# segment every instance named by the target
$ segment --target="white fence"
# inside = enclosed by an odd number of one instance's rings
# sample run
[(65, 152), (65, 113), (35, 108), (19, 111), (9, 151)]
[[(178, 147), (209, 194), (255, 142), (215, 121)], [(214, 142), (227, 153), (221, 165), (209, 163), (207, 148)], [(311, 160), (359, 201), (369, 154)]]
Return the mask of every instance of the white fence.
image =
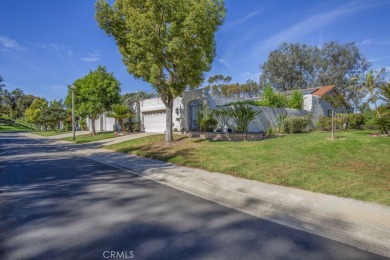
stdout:
[(301, 110), (285, 108), (277, 108), (261, 106), (262, 107), (256, 106), (251, 106), (253, 110), (258, 111), (263, 111), (258, 115), (256, 116), (255, 120), (252, 121), (249, 126), (248, 129), (249, 132), (255, 132), (264, 131), (264, 132), (270, 127), (276, 127), (277, 125), (277, 116), (281, 114), (283, 114), (289, 116), (301, 116), (301, 117), (305, 116), (309, 114), (309, 112), (305, 110)]

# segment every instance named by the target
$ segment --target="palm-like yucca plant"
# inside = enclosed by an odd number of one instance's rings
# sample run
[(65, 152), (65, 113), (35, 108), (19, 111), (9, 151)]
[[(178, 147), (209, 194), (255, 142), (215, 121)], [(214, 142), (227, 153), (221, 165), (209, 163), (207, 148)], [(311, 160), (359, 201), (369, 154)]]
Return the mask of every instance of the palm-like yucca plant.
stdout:
[(360, 84), (360, 88), (361, 88), (369, 93), (369, 100), (374, 106), (377, 114), (377, 118), (380, 118), (381, 116), (377, 103), (378, 99), (380, 99), (380, 89), (383, 85), (382, 77), (385, 72), (385, 68), (383, 68), (375, 75), (373, 70), (369, 71), (365, 76), (365, 79), (361, 80), (357, 78), (353, 78), (351, 81), (352, 83), (358, 81)]
[(252, 109), (249, 105), (245, 104), (237, 103), (238, 104), (234, 104), (228, 109), (228, 113), (235, 123), (236, 127), (236, 132), (242, 133), (247, 132), (247, 129), (251, 121), (255, 119), (256, 116), (262, 112), (263, 111), (256, 111)]
[(387, 83), (387, 84), (380, 87), (380, 94), (379, 99), (380, 99), (386, 103), (388, 108), (390, 108), (390, 82)]
[(112, 111), (106, 115), (109, 117), (112, 117), (117, 119), (121, 128), (122, 133), (123, 132), (125, 131), (124, 120), (126, 118), (130, 118), (134, 117), (134, 115), (129, 107), (123, 104), (116, 104), (112, 105)]

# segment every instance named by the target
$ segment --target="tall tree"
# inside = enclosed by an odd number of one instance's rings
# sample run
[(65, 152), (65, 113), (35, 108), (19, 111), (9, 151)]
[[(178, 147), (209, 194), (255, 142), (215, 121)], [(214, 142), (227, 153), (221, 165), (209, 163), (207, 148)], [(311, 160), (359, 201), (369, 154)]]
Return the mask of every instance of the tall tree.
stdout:
[(369, 95), (368, 101), (373, 104), (378, 118), (382, 117), (381, 116), (380, 111), (378, 108), (378, 101), (383, 95), (381, 96), (383, 89), (382, 89), (386, 84), (386, 83), (383, 77), (385, 70), (383, 67), (379, 72), (375, 73), (372, 69), (366, 74), (364, 78), (358, 79), (360, 78), (353, 78), (352, 81), (355, 82), (359, 82), (355, 85), (359, 86), (361, 92), (366, 93), (370, 94)]
[[(96, 135), (95, 125), (95, 121), (99, 115), (106, 111), (110, 111), (112, 105), (118, 103), (120, 100), (120, 82), (114, 77), (113, 73), (107, 72), (105, 66), (99, 66), (95, 71), (91, 71), (85, 76), (76, 80), (73, 84), (75, 87), (75, 108), (77, 115), (84, 117), (88, 116), (91, 120), (92, 133)], [(72, 91), (69, 86), (68, 95), (65, 101), (66, 106), (71, 108), (72, 96)]]
[(349, 84), (353, 78), (361, 77), (368, 69), (371, 65), (360, 52), (356, 44), (354, 43), (348, 43), (342, 44), (333, 40), (333, 42), (325, 43), (320, 51), (320, 56), (318, 60), (316, 74), (316, 84), (320, 86), (332, 85), (336, 85), (341, 94), (344, 95), (347, 100), (354, 105), (355, 109), (357, 109), (361, 100), (363, 99), (365, 95), (358, 95), (362, 92), (357, 91), (357, 86)]
[(390, 109), (390, 82), (387, 82), (387, 83), (381, 86), (380, 89), (379, 96), (378, 98), (383, 101), (384, 101), (386, 106)]
[(250, 98), (255, 96), (259, 96), (261, 93), (261, 88), (258, 82), (257, 82), (253, 80), (248, 80), (243, 84), (241, 84), (241, 88), (240, 86), (241, 91), (240, 95), (243, 97), (246, 97)]
[(260, 79), (261, 85), (265, 86), (269, 84), (279, 91), (284, 91), (307, 87), (313, 85), (315, 80), (315, 65), (318, 58), (318, 49), (304, 44), (300, 44), (282, 43), (279, 48), (270, 53), (267, 59), (260, 67), (262, 73)]
[(30, 123), (36, 124), (37, 127), (41, 124), (43, 123), (42, 118), (42, 114), (45, 108), (46, 109), (48, 105), (48, 103), (45, 99), (41, 98), (35, 98), (31, 105), (26, 109), (25, 114), (25, 119)]
[(3, 82), (3, 79), (1, 75), (0, 76), (0, 111), (2, 115), (3, 111), (3, 101), (5, 93), (4, 92), (5, 84), (1, 82)]
[(48, 106), (43, 108), (41, 115), (41, 119), (46, 124), (44, 125), (49, 124), (52, 129), (55, 129), (59, 125), (60, 121), (64, 120), (68, 117), (68, 112), (65, 106), (62, 101), (63, 100), (56, 101), (58, 100), (54, 100), (50, 102)]
[(232, 78), (229, 76), (225, 76), (221, 74), (217, 74), (209, 77), (207, 83), (208, 81), (208, 85), (205, 88), (206, 90), (211, 92), (211, 94), (217, 96), (221, 96), (222, 94), (222, 87), (227, 85), (231, 83)]
[(4, 81), (1, 75), (0, 76), (0, 94), (2, 90), (5, 86), (5, 84), (1, 82), (3, 82)]
[(96, 5), (96, 18), (101, 28), (110, 36), (114, 37), (125, 64), (129, 73), (150, 83), (156, 90), (166, 108), (166, 134), (165, 139), (168, 143), (172, 141), (172, 111), (174, 98), (180, 96), (187, 87), (196, 88), (203, 82), (205, 71), (209, 71), (216, 53), (216, 46), (214, 36), (217, 29), (223, 23), (225, 15), (225, 8), (223, 0), (145, 0), (141, 1), (131, 0), (116, 0), (111, 7), (106, 0), (97, 0)]
[(246, 98), (260, 95), (260, 85), (256, 82), (252, 80), (247, 80), (244, 84), (235, 83), (231, 83), (232, 78), (229, 76), (225, 76), (218, 74), (209, 77), (207, 86), (205, 86), (205, 89), (215, 96), (231, 97), (238, 98)]
[(260, 81), (263, 86), (269, 84), (279, 91), (292, 90), (298, 88), (305, 88), (329, 85), (336, 85), (339, 90), (356, 109), (360, 106), (365, 95), (360, 91), (357, 90), (357, 86), (349, 84), (352, 78), (359, 77), (369, 68), (370, 64), (360, 52), (355, 43), (348, 43), (342, 44), (338, 42), (330, 42), (324, 44), (322, 48), (300, 44), (293, 44), (283, 43), (278, 49), (271, 52), (268, 58), (260, 67), (262, 71)]

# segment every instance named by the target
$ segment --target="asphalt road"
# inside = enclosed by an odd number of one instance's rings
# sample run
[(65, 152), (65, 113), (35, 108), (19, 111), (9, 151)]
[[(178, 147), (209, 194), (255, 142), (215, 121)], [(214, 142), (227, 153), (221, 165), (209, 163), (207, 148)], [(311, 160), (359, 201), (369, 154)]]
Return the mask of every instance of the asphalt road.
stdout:
[(75, 155), (66, 146), (52, 143), (43, 143), (14, 133), (0, 134), (0, 259), (111, 259), (115, 258), (154, 259), (381, 259), (381, 257), (339, 242), (263, 220), (188, 194), (115, 168)]

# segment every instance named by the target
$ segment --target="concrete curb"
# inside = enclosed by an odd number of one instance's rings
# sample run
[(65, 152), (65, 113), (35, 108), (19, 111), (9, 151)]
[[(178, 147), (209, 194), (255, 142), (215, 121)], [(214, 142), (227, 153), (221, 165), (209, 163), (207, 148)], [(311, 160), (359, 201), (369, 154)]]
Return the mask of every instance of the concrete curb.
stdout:
[(87, 150), (75, 151), (79, 154), (99, 162), (123, 169), (130, 170), (132, 173), (197, 196), (246, 213), (261, 218), (290, 227), (312, 233), (351, 245), (364, 250), (390, 257), (390, 207), (322, 194), (243, 179), (219, 173), (211, 173), (201, 170), (178, 166), (172, 164), (130, 155), (117, 153), (108, 150), (100, 149), (99, 151), (93, 150)]

